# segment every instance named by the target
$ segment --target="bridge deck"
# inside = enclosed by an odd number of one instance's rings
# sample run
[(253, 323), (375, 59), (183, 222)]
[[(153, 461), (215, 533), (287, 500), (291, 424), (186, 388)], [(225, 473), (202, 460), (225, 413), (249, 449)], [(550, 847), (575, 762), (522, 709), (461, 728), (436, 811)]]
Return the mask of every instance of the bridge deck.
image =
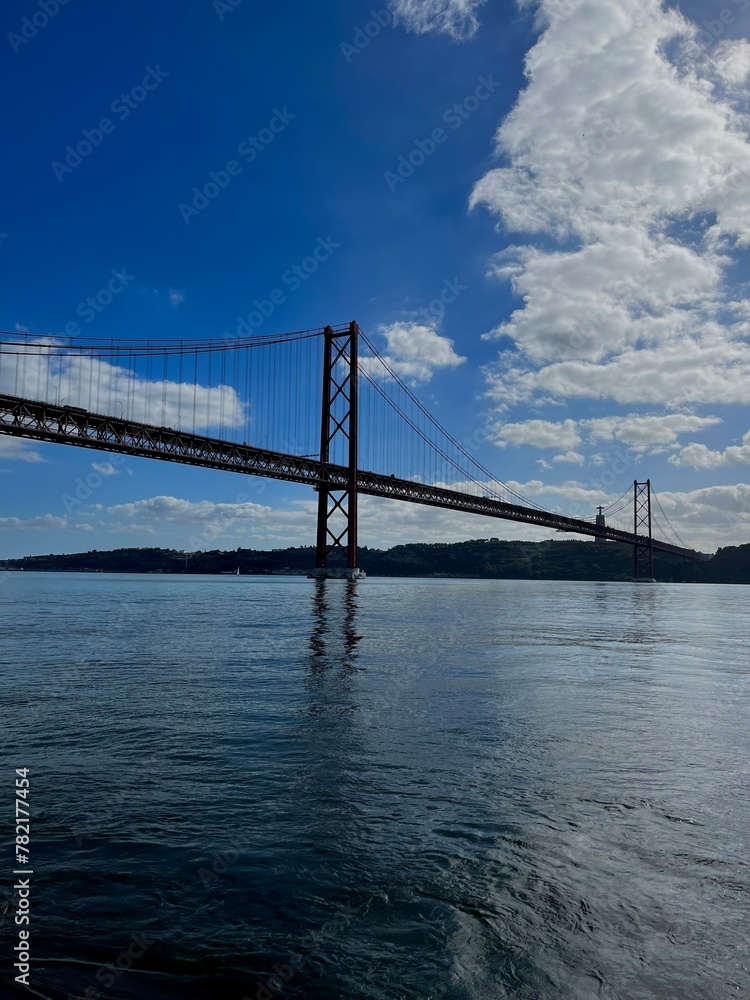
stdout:
[[(260, 449), (252, 446), (93, 413), (86, 410), (0, 394), (0, 433), (18, 437), (162, 460), (306, 484), (317, 487), (325, 483), (332, 488), (346, 488), (349, 472), (344, 466), (330, 465), (325, 470), (319, 460)], [(575, 518), (507, 503), (491, 497), (484, 497), (364, 471), (358, 473), (358, 490), (362, 494), (517, 521), (578, 534), (597, 536), (627, 544), (648, 543), (648, 538), (609, 527), (599, 528), (593, 523)], [(698, 552), (653, 539), (653, 549), (695, 559), (701, 558)]]

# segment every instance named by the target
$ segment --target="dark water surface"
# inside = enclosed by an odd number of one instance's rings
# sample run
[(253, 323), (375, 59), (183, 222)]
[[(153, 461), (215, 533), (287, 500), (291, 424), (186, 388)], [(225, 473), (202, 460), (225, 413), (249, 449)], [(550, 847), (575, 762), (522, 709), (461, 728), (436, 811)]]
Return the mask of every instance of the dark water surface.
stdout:
[(305, 579), (8, 574), (0, 585), (1, 776), (3, 898), (12, 882), (11, 826), (15, 767), (31, 768), (32, 834), (31, 992), (12, 984), (13, 902), (0, 923), (3, 995), (57, 998), (297, 998), (597, 1000), (698, 1000), (750, 995), (749, 588), (438, 580), (316, 584)]

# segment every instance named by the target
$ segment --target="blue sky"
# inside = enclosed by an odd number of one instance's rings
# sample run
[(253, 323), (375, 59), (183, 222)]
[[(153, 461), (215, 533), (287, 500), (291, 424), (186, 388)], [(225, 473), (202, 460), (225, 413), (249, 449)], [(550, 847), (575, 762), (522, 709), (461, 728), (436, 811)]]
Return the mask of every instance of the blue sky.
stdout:
[[(633, 478), (651, 476), (670, 515), (690, 542), (706, 549), (750, 539), (750, 454), (747, 247), (750, 236), (750, 157), (748, 104), (750, 1), (694, 2), (675, 10), (653, 0), (547, 0), (517, 4), (452, 0), (261, 5), (251, 0), (109, 4), (12, 1), (3, 6), (4, 173), (0, 214), (1, 329), (122, 339), (223, 337), (281, 284), (284, 275), (323, 242), (330, 251), (313, 276), (289, 293), (257, 332), (268, 333), (356, 320), (454, 436), (470, 442), (482, 462), (537, 502), (554, 509), (590, 508), (620, 493)], [(179, 548), (272, 547), (313, 541), (313, 497), (303, 488), (133, 458), (115, 465), (103, 454), (0, 438), (0, 556), (156, 544)], [(369, 502), (363, 507), (362, 544), (475, 537), (543, 537), (532, 529), (421, 509)], [(128, 277), (109, 305), (92, 316), (84, 303), (111, 282), (114, 272)], [(226, 185), (214, 199), (194, 200), (214, 173)], [(419, 149), (428, 153), (409, 177), (403, 163)], [(79, 160), (66, 151), (88, 137), (93, 148)], [(431, 306), (447, 286), (454, 289), (444, 310)]]

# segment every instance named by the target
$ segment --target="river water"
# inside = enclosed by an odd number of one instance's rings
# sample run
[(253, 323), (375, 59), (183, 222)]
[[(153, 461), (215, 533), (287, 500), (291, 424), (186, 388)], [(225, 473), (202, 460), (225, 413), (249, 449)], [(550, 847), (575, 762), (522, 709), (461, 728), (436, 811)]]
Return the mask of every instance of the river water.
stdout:
[[(1, 949), (2, 995), (59, 998), (229, 998), (520, 1000), (717, 1000), (750, 994), (750, 735), (750, 661), (747, 630), (750, 587), (448, 580), (377, 580), (318, 583), (296, 578), (130, 576), (14, 573), (0, 583), (0, 674), (3, 820)], [(30, 990), (13, 982), (12, 950), (18, 939), (11, 844), (14, 769), (31, 769)]]

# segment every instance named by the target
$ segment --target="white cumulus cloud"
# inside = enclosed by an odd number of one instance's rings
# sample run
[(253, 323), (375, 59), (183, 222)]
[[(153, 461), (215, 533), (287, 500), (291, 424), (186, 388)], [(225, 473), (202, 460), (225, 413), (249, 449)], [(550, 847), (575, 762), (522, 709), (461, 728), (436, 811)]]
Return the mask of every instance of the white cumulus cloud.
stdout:
[(750, 484), (736, 484), (699, 489), (685, 493), (667, 492), (659, 494), (659, 501), (669, 519), (691, 546), (707, 552), (723, 546), (750, 543)]
[(581, 439), (576, 420), (569, 419), (557, 423), (539, 419), (531, 419), (524, 422), (501, 424), (496, 427), (493, 435), (495, 442), (503, 446), (507, 444), (526, 445), (540, 448), (557, 449), (573, 449), (580, 445)]
[(508, 444), (523, 445), (547, 449), (568, 449), (571, 457), (559, 455), (552, 461), (559, 462), (584, 460), (572, 450), (584, 443), (593, 444), (603, 441), (619, 441), (636, 451), (644, 452), (674, 445), (682, 434), (695, 433), (721, 423), (721, 418), (713, 416), (700, 417), (692, 414), (674, 413), (670, 414), (634, 414), (553, 422), (540, 419), (532, 419), (515, 423), (497, 423), (494, 428), (494, 441), (501, 446)]
[(21, 519), (17, 517), (0, 517), (0, 530), (44, 529), (60, 528), (64, 528), (68, 526), (68, 520), (64, 517), (60, 517), (50, 514), (45, 514), (26, 519)]
[(723, 450), (711, 450), (706, 445), (693, 442), (684, 447), (677, 453), (670, 457), (669, 461), (676, 465), (688, 466), (698, 469), (712, 469), (721, 467), (750, 464), (750, 431), (743, 436), (741, 445), (730, 446)]
[(744, 84), (750, 74), (750, 41), (744, 38), (730, 41), (724, 41), (717, 45), (714, 59), (718, 70), (723, 79), (732, 84), (739, 85)]
[(632, 415), (600, 418), (580, 421), (580, 425), (587, 430), (591, 442), (608, 441), (621, 441), (636, 451), (646, 451), (663, 446), (673, 445), (681, 434), (694, 433), (721, 423), (721, 418), (712, 416), (702, 417), (689, 414), (676, 413), (660, 415)]
[[(735, 87), (748, 76), (748, 42), (725, 40), (710, 54), (698, 26), (657, 0), (539, 0), (535, 5), (541, 35), (526, 57), (527, 85), (497, 133), (497, 154), (505, 162), (479, 179), (470, 202), (497, 215), (502, 231), (526, 235), (491, 261), (490, 273), (511, 283), (520, 303), (510, 317), (501, 319), (488, 335), (515, 344), (489, 372), (490, 389), (501, 406), (570, 398), (610, 398), (622, 403), (659, 402), (670, 408), (687, 403), (741, 402), (748, 397), (750, 316), (744, 291), (726, 278), (750, 242), (750, 122), (746, 99)], [(557, 246), (536, 242), (539, 236), (555, 238)]]
[(0, 460), (16, 460), (31, 463), (40, 463), (45, 461), (41, 455), (31, 446), (29, 442), (18, 438), (7, 436), (0, 436)]
[(155, 522), (165, 522), (183, 526), (199, 528), (205, 538), (217, 538), (242, 522), (260, 520), (268, 516), (271, 509), (251, 502), (231, 503), (216, 503), (208, 500), (195, 502), (168, 496), (159, 496), (107, 508), (108, 514), (131, 519), (141, 519), (144, 523)]
[(108, 477), (115, 476), (120, 474), (120, 470), (115, 467), (111, 462), (102, 462), (104, 463), (93, 462), (91, 468), (103, 476)]
[[(456, 354), (451, 340), (437, 333), (434, 327), (411, 322), (398, 322), (380, 327), (380, 332), (386, 341), (387, 347), (384, 359), (397, 375), (414, 384), (429, 382), (436, 369), (455, 367), (465, 362), (466, 358)], [(379, 370), (384, 371), (374, 359), (362, 358), (363, 367), (377, 376)]]

